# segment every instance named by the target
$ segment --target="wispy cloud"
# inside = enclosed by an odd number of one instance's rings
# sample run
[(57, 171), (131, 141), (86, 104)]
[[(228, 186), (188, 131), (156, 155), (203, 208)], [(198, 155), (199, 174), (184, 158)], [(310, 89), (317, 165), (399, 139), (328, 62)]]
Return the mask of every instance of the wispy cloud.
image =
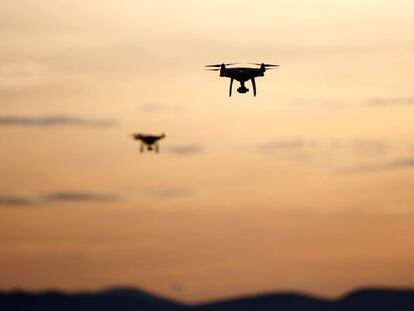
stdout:
[(260, 149), (265, 152), (268, 152), (289, 151), (299, 150), (304, 149), (315, 148), (319, 145), (315, 141), (299, 139), (290, 139), (286, 140), (277, 140), (266, 143), (260, 146)]
[(178, 155), (182, 155), (184, 156), (188, 155), (192, 155), (200, 153), (203, 151), (200, 145), (190, 144), (188, 145), (180, 145), (172, 146), (167, 149), (168, 152)]
[(392, 97), (388, 98), (375, 98), (371, 99), (368, 101), (368, 105), (377, 106), (389, 106), (408, 105), (414, 105), (414, 97)]
[(0, 207), (30, 207), (41, 206), (50, 203), (107, 203), (119, 201), (120, 199), (119, 195), (111, 193), (85, 192), (63, 191), (61, 192), (55, 192), (46, 194), (42, 196), (22, 196), (6, 195), (0, 196)]
[(349, 151), (362, 156), (369, 156), (384, 155), (391, 147), (385, 142), (373, 139), (360, 139), (352, 140), (336, 139), (325, 141), (320, 141), (300, 139), (277, 140), (260, 145), (260, 150), (266, 153), (276, 154), (279, 153), (309, 152), (313, 152), (315, 153), (320, 151), (327, 152), (342, 152)]
[(316, 148), (320, 147), (316, 141), (300, 139), (288, 139), (286, 140), (275, 140), (264, 144), (258, 147), (262, 152), (276, 157), (281, 158), (302, 162), (307, 162), (314, 157)]
[(110, 202), (117, 201), (120, 199), (117, 195), (109, 193), (102, 193), (80, 192), (76, 192), (67, 191), (63, 192), (57, 192), (48, 194), (43, 197), (46, 201), (51, 202)]
[(160, 104), (153, 103), (151, 104), (144, 104), (140, 106), (140, 110), (142, 113), (153, 114), (166, 113), (164, 114), (177, 113), (182, 113), (185, 111), (184, 108), (178, 105)]
[(26, 207), (34, 205), (36, 203), (31, 198), (19, 196), (0, 196), (0, 208), (1, 206), (6, 207)]
[(350, 146), (353, 150), (361, 155), (366, 156), (370, 156), (383, 155), (389, 151), (390, 147), (387, 143), (381, 141), (365, 139), (366, 140), (355, 140), (351, 142), (351, 146)]
[(400, 159), (396, 159), (388, 162), (382, 163), (359, 165), (354, 167), (349, 170), (351, 171), (365, 172), (374, 171), (384, 171), (401, 169), (410, 168), (414, 168), (414, 158), (402, 158)]
[(112, 119), (90, 119), (81, 117), (60, 115), (40, 116), (35, 117), (27, 116), (14, 116), (10, 115), (8, 116), (0, 116), (0, 126), (10, 126), (33, 127), (46, 127), (69, 126), (94, 127), (111, 127), (116, 125), (118, 123)]
[(259, 150), (279, 160), (300, 162), (300, 163), (313, 166), (322, 167), (335, 171), (366, 171), (389, 170), (403, 168), (408, 168), (414, 166), (414, 159), (406, 156), (408, 151), (404, 147), (389, 143), (380, 139), (341, 139), (319, 140), (321, 141), (301, 139), (277, 140), (259, 146)]
[(188, 188), (168, 188), (166, 189), (150, 190), (146, 193), (150, 196), (166, 199), (176, 198), (183, 197), (188, 197), (194, 195), (195, 192), (194, 189)]

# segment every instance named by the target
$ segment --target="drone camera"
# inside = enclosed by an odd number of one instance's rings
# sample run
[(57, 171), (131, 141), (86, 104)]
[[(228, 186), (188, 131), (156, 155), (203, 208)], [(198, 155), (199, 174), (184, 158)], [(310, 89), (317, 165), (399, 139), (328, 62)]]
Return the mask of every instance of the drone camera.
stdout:
[(244, 87), (239, 87), (237, 90), (238, 92), (243, 94), (248, 92), (250, 90), (248, 88)]

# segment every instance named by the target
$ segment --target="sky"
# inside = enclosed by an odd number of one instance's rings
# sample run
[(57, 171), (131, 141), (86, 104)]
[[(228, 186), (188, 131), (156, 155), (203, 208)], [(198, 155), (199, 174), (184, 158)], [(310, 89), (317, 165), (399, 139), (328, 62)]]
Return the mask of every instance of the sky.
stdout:
[[(0, 242), (0, 289), (56, 289), (68, 291), (93, 290), (116, 286), (130, 286), (190, 302), (273, 291), (297, 291), (335, 298), (357, 288), (369, 286), (414, 287), (414, 191), (414, 128), (411, 121), (414, 110), (414, 32), (414, 5), (408, 0), (386, 1), (354, 0), (222, 1), (56, 0), (3, 0), (0, 4)], [(229, 81), (203, 69), (203, 65), (223, 62), (264, 62), (282, 65), (256, 81), (259, 95), (228, 93)], [(166, 134), (159, 153), (139, 153), (139, 147), (129, 136), (135, 132)]]

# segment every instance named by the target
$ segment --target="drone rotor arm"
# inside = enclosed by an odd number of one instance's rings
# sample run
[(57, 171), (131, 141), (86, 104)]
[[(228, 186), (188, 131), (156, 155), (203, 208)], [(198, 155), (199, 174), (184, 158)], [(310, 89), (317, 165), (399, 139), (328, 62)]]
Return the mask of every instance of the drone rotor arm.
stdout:
[(217, 64), (205, 65), (205, 67), (214, 68), (219, 68), (223, 65), (228, 66), (239, 64), (237, 63), (224, 63), (220, 64)]
[(277, 64), (273, 64), (257, 63), (249, 63), (251, 64), (261, 66), (263, 65), (265, 67), (278, 67), (281, 66)]

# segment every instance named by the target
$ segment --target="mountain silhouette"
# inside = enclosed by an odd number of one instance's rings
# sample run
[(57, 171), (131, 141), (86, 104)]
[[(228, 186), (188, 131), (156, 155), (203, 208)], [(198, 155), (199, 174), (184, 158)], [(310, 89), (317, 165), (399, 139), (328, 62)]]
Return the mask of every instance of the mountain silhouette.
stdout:
[(387, 311), (414, 311), (414, 290), (368, 289), (356, 291), (337, 300), (329, 300), (293, 293), (279, 293), (254, 296), (196, 305), (188, 305), (130, 288), (116, 288), (95, 293), (87, 292), (71, 294), (51, 291), (40, 293), (30, 293), (19, 291), (7, 292), (0, 292), (0, 310), (5, 311), (11, 310), (16, 311), (24, 310), (29, 311), (69, 310), (86, 311), (113, 311), (117, 310), (128, 311), (161, 311), (165, 310), (180, 311), (243, 311), (247, 310), (264, 311), (358, 311), (364, 310)]
[(116, 288), (96, 293), (91, 293), (87, 292), (81, 293), (69, 294), (51, 291), (36, 294), (17, 291), (8, 293), (0, 293), (0, 310), (4, 311), (9, 310), (24, 311), (22, 310), (30, 311), (34, 310), (38, 311), (60, 310), (64, 311), (75, 310), (82, 311), (86, 310), (91, 311), (97, 310), (102, 311), (129, 311), (135, 310), (150, 311), (173, 310), (171, 311), (186, 310), (185, 306), (176, 302), (158, 297), (138, 290), (126, 288)]

